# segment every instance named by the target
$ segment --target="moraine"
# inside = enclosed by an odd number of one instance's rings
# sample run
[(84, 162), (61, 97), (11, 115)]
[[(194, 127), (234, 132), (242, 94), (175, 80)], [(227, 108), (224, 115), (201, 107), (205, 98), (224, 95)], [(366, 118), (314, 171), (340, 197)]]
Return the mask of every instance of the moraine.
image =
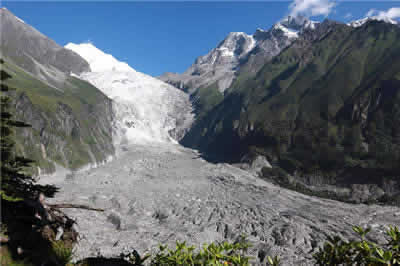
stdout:
[(311, 265), (312, 254), (317, 250), (316, 243), (322, 243), (326, 238), (326, 234), (338, 234), (347, 238), (353, 236), (351, 225), (373, 226), (373, 232), (383, 231), (388, 224), (400, 225), (400, 209), (395, 207), (371, 205), (353, 205), (304, 195), (275, 186), (258, 178), (253, 174), (226, 164), (212, 164), (203, 160), (197, 152), (172, 143), (153, 144), (140, 145), (136, 144), (123, 147), (120, 156), (115, 160), (97, 168), (69, 175), (59, 173), (55, 176), (42, 178), (42, 182), (54, 182), (62, 189), (51, 202), (65, 202), (83, 204), (105, 209), (105, 213), (74, 209), (66, 209), (66, 213), (77, 220), (77, 228), (82, 237), (76, 248), (76, 259), (98, 255), (117, 256), (124, 251), (135, 249), (142, 253), (157, 247), (159, 242), (173, 245), (176, 240), (185, 240), (194, 245), (217, 240), (234, 239), (244, 233), (253, 244), (251, 252), (256, 259), (261, 254), (280, 255), (284, 265)]

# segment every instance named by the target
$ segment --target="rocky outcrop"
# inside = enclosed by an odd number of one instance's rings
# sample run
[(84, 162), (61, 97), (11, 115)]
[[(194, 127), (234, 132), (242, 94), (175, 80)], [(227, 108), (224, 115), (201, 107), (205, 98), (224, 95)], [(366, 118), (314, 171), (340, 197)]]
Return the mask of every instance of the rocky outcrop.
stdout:
[(206, 55), (198, 57), (192, 65), (184, 73), (180, 74), (167, 72), (158, 78), (176, 87), (184, 90), (192, 94), (199, 88), (205, 88), (213, 84), (217, 84), (217, 89), (222, 93), (232, 84), (239, 72), (249, 72), (254, 73), (258, 71), (262, 65), (292, 43), (298, 37), (299, 33), (305, 30), (313, 30), (318, 23), (311, 21), (304, 17), (290, 17), (290, 16), (275, 24), (271, 29), (267, 30), (258, 29), (252, 36), (242, 32), (232, 32), (212, 50)]
[(198, 57), (193, 64), (183, 74), (171, 73), (166, 73), (159, 77), (160, 79), (176, 87), (184, 90), (192, 94), (200, 87), (207, 87), (214, 83), (217, 83), (218, 90), (222, 92), (230, 86), (235, 76), (235, 73), (240, 62), (254, 47), (255, 43), (254, 37), (242, 32), (232, 32), (215, 48), (211, 50), (208, 54)]
[[(111, 100), (104, 96), (103, 102), (99, 102), (97, 106), (88, 107), (92, 111), (86, 110), (82, 110), (78, 116), (67, 103), (58, 102), (54, 113), (50, 114), (45, 111), (42, 107), (33, 104), (27, 93), (23, 92), (14, 94), (14, 102), (16, 118), (27, 123), (31, 124), (32, 128), (25, 128), (17, 131), (17, 142), (21, 151), (29, 158), (34, 159), (36, 163), (32, 173), (40, 174), (52, 173), (55, 169), (55, 163), (67, 168), (74, 169), (84, 166), (86, 164), (98, 163), (106, 160), (109, 156), (114, 154), (114, 148), (112, 144), (112, 125), (113, 117)], [(90, 126), (86, 123), (91, 120)]]
[(77, 54), (69, 50), (64, 48), (15, 16), (5, 8), (0, 8), (1, 34), (0, 50), (2, 55), (12, 62), (38, 78), (47, 82), (53, 86), (58, 87), (64, 82), (70, 73), (79, 74), (90, 69), (88, 63)]
[(0, 48), (1, 56), (6, 63), (2, 67), (7, 73), (11, 75), (11, 79), (7, 81), (7, 85), (16, 89), (12, 94), (16, 118), (33, 126), (17, 131), (17, 147), (20, 153), (36, 161), (31, 173), (38, 174), (55, 172), (55, 163), (70, 169), (76, 169), (88, 164), (96, 164), (106, 160), (115, 153), (112, 141), (112, 133), (113, 113), (111, 100), (99, 90), (90, 84), (77, 78), (76, 75), (90, 70), (89, 64), (76, 53), (61, 46), (15, 16), (5, 8), (0, 8), (1, 38)]
[[(387, 197), (395, 196), (383, 188), (382, 183), (388, 180), (396, 180), (400, 172), (400, 117), (399, 46), (400, 32), (398, 26), (376, 21), (371, 21), (361, 27), (355, 28), (328, 20), (316, 25), (314, 29), (304, 30), (294, 42), (271, 60), (266, 62), (257, 74), (242, 73), (220, 103), (198, 120), (182, 141), (183, 144), (212, 155), (221, 161), (238, 163), (242, 157), (253, 151), (269, 159), (272, 164), (277, 163), (292, 176), (295, 170), (302, 173), (302, 177), (312, 180), (309, 185), (323, 188), (327, 183), (353, 191), (355, 201), (373, 200), (384, 191)], [(361, 184), (352, 189), (351, 184)], [(374, 45), (370, 44), (368, 40), (374, 40)], [(299, 185), (303, 181), (299, 177)], [(378, 188), (368, 185), (375, 184)], [(396, 184), (396, 191), (400, 192)]]
[(348, 174), (344, 171), (335, 176), (328, 176), (321, 174), (307, 174), (307, 175), (296, 173), (291, 175), (278, 167), (270, 169), (266, 167), (259, 172), (260, 178), (274, 183), (286, 188), (291, 189), (309, 195), (349, 202), (354, 203), (379, 203), (395, 205), (400, 205), (400, 192), (399, 194), (400, 183), (397, 177), (388, 177), (382, 176), (376, 181), (372, 181), (378, 177), (373, 175), (371, 179), (355, 174)]
[[(65, 209), (68, 215), (77, 221), (80, 233), (84, 236), (76, 247), (76, 260), (91, 256), (116, 257), (122, 252), (136, 250), (141, 254), (157, 250), (160, 243), (175, 247), (176, 241), (185, 241), (189, 244), (197, 246), (215, 241), (236, 241), (244, 234), (252, 245), (248, 251), (255, 265), (265, 265), (265, 255), (280, 255), (282, 265), (315, 265), (312, 256), (327, 239), (327, 235), (339, 235), (347, 240), (356, 237), (352, 231), (352, 225), (372, 227), (374, 232), (384, 231), (388, 224), (396, 225), (400, 223), (399, 208), (395, 207), (363, 204), (357, 205), (307, 196), (272, 184), (261, 179), (256, 175), (227, 164), (211, 164), (202, 159), (197, 152), (174, 145), (164, 143), (159, 145), (127, 146), (125, 152), (116, 160), (90, 171), (77, 173), (74, 180), (65, 180), (62, 176), (58, 176), (56, 185), (62, 188), (53, 202), (72, 202), (105, 209), (105, 211), (91, 213), (77, 209)], [(48, 177), (47, 181), (51, 182), (55, 179)]]

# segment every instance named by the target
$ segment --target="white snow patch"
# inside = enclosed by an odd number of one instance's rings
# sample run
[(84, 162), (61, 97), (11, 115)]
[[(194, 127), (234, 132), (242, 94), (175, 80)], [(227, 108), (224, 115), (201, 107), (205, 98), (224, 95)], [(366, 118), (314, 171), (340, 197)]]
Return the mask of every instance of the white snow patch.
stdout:
[(220, 55), (222, 56), (229, 57), (234, 57), (234, 52), (228, 48), (226, 47), (221, 47), (216, 49), (219, 51), (220, 51)]
[(304, 28), (308, 28), (314, 30), (317, 24), (321, 23), (317, 21), (312, 21), (310, 20), (309, 22), (308, 20), (304, 26)]
[(250, 37), (250, 41), (251, 41), (249, 46), (247, 48), (245, 52), (245, 54), (249, 53), (256, 45), (256, 41), (253, 35), (248, 36)]
[(19, 17), (15, 17), (18, 21), (25, 24), (25, 22), (21, 19)]
[(354, 27), (356, 28), (361, 26), (370, 21), (375, 20), (380, 21), (384, 21), (384, 22), (396, 25), (400, 24), (399, 22), (393, 19), (384, 17), (373, 16), (371, 17), (367, 17), (347, 23), (348, 26)]
[(126, 63), (119, 61), (110, 54), (106, 54), (92, 44), (90, 43), (86, 43), (78, 44), (68, 43), (65, 48), (72, 50), (82, 56), (89, 64), (92, 72), (116, 71), (120, 71), (137, 72), (132, 68)]
[(288, 28), (284, 26), (280, 23), (278, 23), (274, 25), (274, 29), (279, 30), (280, 30), (289, 38), (298, 38), (298, 31)]

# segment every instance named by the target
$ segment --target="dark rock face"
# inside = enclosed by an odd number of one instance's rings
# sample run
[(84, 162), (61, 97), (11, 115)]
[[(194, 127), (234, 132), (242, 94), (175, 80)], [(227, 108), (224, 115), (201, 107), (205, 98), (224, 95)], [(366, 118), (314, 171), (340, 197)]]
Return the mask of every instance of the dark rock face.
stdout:
[(45, 36), (29, 25), (21, 21), (5, 8), (0, 8), (0, 21), (1, 41), (0, 50), (2, 55), (12, 62), (38, 78), (45, 80), (54, 86), (60, 85), (65, 79), (65, 75), (70, 73), (79, 74), (91, 70), (88, 64), (85, 60), (75, 53), (58, 45), (52, 40)]

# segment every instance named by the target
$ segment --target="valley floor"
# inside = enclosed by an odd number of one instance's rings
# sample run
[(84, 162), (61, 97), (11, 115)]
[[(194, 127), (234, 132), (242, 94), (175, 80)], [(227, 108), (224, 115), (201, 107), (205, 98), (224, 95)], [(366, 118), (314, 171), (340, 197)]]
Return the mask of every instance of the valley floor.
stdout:
[(312, 255), (329, 234), (338, 234), (348, 238), (353, 236), (351, 225), (373, 226), (371, 237), (379, 237), (377, 233), (385, 229), (388, 224), (400, 225), (400, 208), (388, 206), (384, 207), (375, 205), (354, 205), (312, 197), (278, 187), (260, 179), (250, 173), (226, 164), (211, 164), (202, 159), (197, 152), (174, 144), (164, 144), (152, 146), (133, 145), (125, 147), (120, 156), (113, 161), (97, 168), (70, 175), (59, 173), (54, 176), (42, 177), (41, 182), (54, 183), (62, 189), (51, 202), (84, 204), (99, 208), (104, 208), (106, 212), (99, 212), (76, 209), (65, 209), (66, 213), (77, 220), (77, 228), (82, 237), (76, 248), (76, 259), (98, 255), (113, 256), (136, 248), (140, 254), (158, 247), (159, 242), (174, 245), (176, 240), (186, 240), (190, 245), (226, 239), (234, 239), (242, 234), (246, 234), (253, 245), (250, 251), (255, 258), (270, 255), (279, 255), (282, 259), (283, 265), (310, 265)]

